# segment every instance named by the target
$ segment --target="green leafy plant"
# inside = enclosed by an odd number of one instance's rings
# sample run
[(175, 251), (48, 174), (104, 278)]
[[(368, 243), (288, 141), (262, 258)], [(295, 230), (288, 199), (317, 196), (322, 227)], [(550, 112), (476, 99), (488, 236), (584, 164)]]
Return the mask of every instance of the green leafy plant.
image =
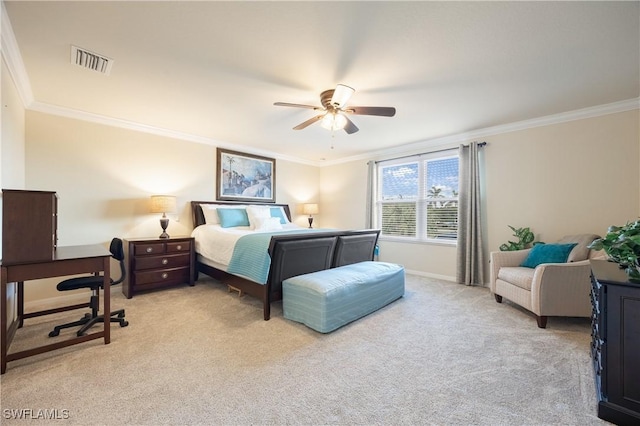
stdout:
[(531, 244), (534, 243), (535, 236), (529, 227), (521, 228), (515, 228), (509, 224), (508, 227), (514, 231), (514, 236), (519, 240), (515, 241), (508, 240), (508, 242), (503, 244), (499, 247), (500, 251), (512, 251), (525, 249), (530, 247)]
[(623, 226), (610, 226), (604, 238), (594, 240), (588, 247), (595, 250), (604, 250), (611, 260), (619, 264), (621, 268), (625, 269), (630, 281), (635, 282), (640, 282), (640, 219), (634, 222), (630, 222)]

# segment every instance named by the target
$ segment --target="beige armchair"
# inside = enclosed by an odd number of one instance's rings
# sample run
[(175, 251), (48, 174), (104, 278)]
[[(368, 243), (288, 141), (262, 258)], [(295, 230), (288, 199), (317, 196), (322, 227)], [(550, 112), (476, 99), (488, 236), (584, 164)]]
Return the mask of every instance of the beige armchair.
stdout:
[(589, 259), (605, 257), (604, 252), (597, 252), (586, 247), (599, 236), (591, 234), (565, 236), (557, 243), (577, 243), (570, 253), (566, 263), (545, 263), (532, 268), (518, 266), (526, 259), (531, 249), (515, 251), (494, 252), (490, 253), (490, 289), (499, 304), (503, 297), (523, 307), (536, 315), (538, 327), (545, 328), (548, 316), (591, 317), (590, 284), (590, 266)]

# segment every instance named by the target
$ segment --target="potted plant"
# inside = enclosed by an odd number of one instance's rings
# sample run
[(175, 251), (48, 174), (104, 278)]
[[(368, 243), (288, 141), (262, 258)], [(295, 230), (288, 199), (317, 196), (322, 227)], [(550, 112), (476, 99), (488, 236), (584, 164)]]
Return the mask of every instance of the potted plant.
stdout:
[(509, 225), (507, 226), (514, 231), (514, 235), (519, 241), (509, 241), (503, 244), (499, 247), (500, 251), (510, 251), (521, 250), (529, 247), (533, 243), (535, 236), (531, 231), (529, 227), (521, 228), (515, 228)]
[(640, 283), (640, 219), (620, 227), (616, 226), (610, 226), (605, 237), (593, 241), (588, 247), (595, 250), (604, 250), (611, 260), (619, 264), (622, 269), (625, 269), (630, 282)]

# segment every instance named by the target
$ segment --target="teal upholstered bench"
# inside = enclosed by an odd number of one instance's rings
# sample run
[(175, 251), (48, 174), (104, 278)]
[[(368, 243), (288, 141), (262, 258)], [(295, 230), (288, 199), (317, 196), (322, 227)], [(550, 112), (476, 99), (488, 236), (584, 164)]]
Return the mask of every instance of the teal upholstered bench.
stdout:
[(381, 262), (366, 261), (289, 278), (283, 281), (283, 312), (286, 319), (302, 323), (319, 332), (327, 333), (373, 312), (403, 296), (405, 284), (404, 268), (396, 264)]

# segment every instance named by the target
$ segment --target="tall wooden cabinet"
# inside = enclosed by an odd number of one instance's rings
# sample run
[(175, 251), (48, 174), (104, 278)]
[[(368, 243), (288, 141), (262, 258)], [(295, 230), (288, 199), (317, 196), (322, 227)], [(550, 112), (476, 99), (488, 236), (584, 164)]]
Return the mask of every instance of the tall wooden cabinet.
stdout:
[(595, 374), (598, 403), (598, 417), (619, 425), (640, 425), (640, 285), (628, 281), (625, 272), (615, 263), (602, 260), (591, 261), (592, 271), (592, 302), (593, 306), (592, 325), (592, 340), (591, 351)]
[(56, 192), (2, 189), (2, 265), (54, 259), (53, 258), (57, 242), (57, 197)]

